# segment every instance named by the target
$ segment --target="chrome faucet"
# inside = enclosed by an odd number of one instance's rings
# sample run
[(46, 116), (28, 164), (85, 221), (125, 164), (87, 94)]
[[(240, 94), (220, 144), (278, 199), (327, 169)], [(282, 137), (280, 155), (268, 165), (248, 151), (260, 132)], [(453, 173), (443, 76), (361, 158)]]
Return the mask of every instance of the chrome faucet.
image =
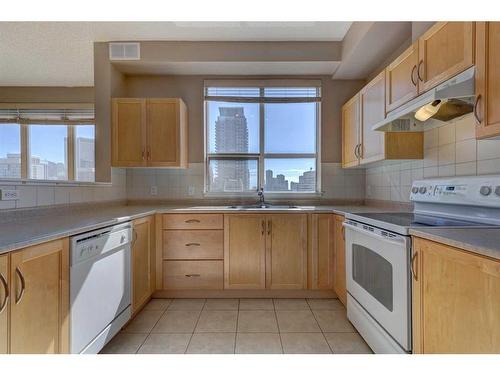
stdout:
[(266, 205), (265, 200), (264, 194), (264, 190), (262, 187), (258, 190), (259, 202), (260, 206), (264, 206)]

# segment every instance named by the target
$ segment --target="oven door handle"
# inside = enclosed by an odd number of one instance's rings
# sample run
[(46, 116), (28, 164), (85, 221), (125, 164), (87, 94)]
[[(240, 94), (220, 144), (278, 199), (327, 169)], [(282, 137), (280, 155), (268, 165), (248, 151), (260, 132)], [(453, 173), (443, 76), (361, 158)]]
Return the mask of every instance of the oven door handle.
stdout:
[(346, 222), (341, 223), (344, 227), (371, 237), (387, 242), (395, 243), (399, 244), (403, 244), (407, 243), (405, 237), (398, 235), (394, 235), (397, 236), (392, 238), (386, 237), (381, 235), (355, 226)]

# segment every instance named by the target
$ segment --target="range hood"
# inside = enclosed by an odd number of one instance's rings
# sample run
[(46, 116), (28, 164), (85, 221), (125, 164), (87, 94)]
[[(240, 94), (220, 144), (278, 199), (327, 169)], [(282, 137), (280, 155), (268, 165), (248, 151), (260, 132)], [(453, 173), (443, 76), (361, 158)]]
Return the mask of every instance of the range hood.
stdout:
[(474, 78), (475, 68), (472, 67), (439, 85), (387, 114), (387, 117), (373, 126), (372, 130), (387, 132), (410, 131), (423, 131), (431, 127), (426, 125), (430, 122), (437, 121), (445, 122), (464, 115), (473, 111), (475, 93)]

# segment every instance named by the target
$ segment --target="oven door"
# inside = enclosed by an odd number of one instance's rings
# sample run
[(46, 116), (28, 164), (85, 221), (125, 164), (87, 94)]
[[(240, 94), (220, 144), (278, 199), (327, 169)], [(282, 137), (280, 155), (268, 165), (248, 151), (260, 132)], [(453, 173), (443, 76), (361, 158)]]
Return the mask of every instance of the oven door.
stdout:
[(347, 291), (393, 339), (407, 351), (411, 350), (410, 289), (410, 274), (409, 270), (410, 252), (410, 238), (353, 221), (345, 221)]

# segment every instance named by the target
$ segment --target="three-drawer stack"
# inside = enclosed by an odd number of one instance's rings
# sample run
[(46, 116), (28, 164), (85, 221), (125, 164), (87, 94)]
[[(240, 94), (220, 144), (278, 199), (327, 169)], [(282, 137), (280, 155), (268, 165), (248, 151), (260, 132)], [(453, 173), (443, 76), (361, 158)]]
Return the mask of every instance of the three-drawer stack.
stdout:
[(223, 214), (165, 214), (162, 221), (163, 251), (163, 289), (182, 289), (186, 290), (193, 289), (223, 289), (223, 245), (224, 241), (223, 228)]

